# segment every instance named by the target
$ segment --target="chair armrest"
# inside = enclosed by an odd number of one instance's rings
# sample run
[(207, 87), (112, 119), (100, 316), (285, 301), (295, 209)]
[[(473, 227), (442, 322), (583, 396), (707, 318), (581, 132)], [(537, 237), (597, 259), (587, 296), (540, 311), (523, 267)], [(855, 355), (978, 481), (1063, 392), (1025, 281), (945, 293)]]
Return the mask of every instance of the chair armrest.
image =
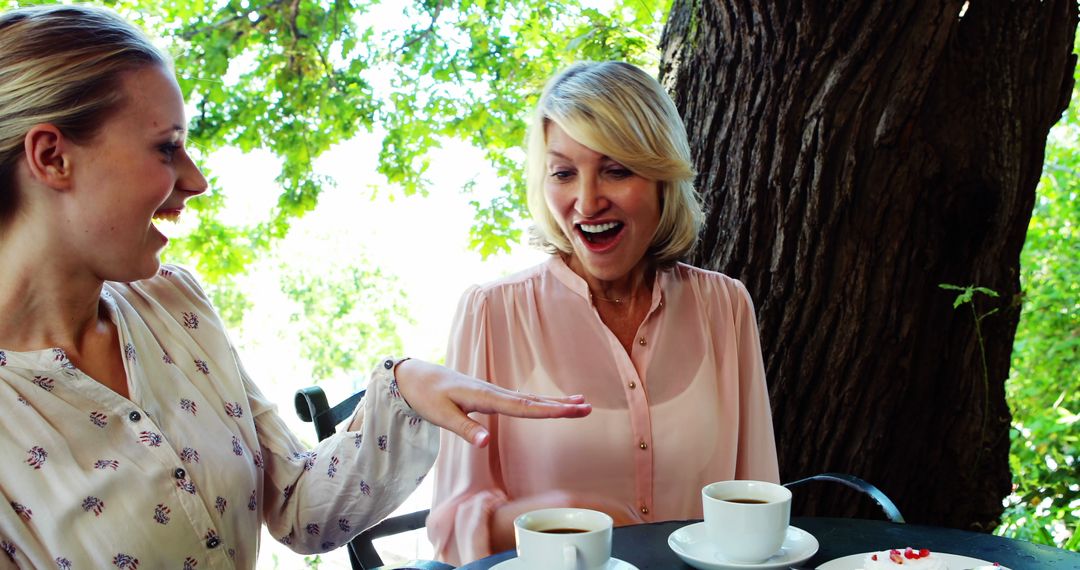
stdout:
[(906, 523), (900, 511), (888, 496), (870, 483), (856, 476), (840, 473), (825, 473), (823, 474), (815, 475), (784, 484), (785, 487), (791, 488), (800, 486), (813, 481), (823, 481), (836, 482), (866, 494), (879, 505), (889, 520), (894, 523)]
[(366, 391), (362, 390), (354, 394), (331, 408), (323, 390), (315, 385), (299, 389), (294, 396), (294, 404), (297, 414), (303, 422), (313, 422), (319, 442), (335, 433), (337, 425), (353, 414), (356, 407), (362, 399)]
[(428, 508), (423, 510), (387, 518), (358, 535), (365, 540), (372, 540), (400, 533), (424, 528), (429, 512)]
[(334, 433), (336, 424), (330, 422), (326, 414), (330, 407), (323, 390), (315, 385), (299, 389), (294, 396), (294, 404), (297, 414), (303, 422), (313, 422), (318, 439), (322, 440)]

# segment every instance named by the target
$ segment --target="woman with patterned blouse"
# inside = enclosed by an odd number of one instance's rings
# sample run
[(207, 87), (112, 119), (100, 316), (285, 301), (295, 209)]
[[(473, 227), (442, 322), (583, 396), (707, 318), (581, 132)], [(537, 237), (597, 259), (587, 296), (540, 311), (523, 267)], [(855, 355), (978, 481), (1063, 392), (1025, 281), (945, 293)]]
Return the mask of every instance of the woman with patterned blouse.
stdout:
[(511, 418), (487, 418), (493, 441), (482, 450), (446, 440), (436, 465), (434, 502), (426, 525), (439, 558), (457, 564), (513, 547), (513, 519), (521, 513), (542, 507), (588, 507), (609, 513), (617, 525), (702, 517), (700, 490), (706, 483), (728, 479), (779, 480), (764, 370), (752, 302), (743, 284), (729, 276), (680, 263), (695, 244), (701, 217), (685, 129), (673, 103), (655, 78), (622, 61), (577, 63), (553, 78), (542, 93), (531, 127), (528, 148), (528, 199), (540, 240), (552, 257), (535, 268), (468, 290), (461, 298), (446, 365), (506, 388), (529, 391), (567, 390), (585, 395), (595, 408), (588, 418), (569, 425), (542, 421), (526, 425)]
[(466, 412), (505, 413), (526, 417), (579, 417), (591, 410), (581, 397), (547, 398), (518, 394), (418, 360), (386, 358), (373, 373), (365, 402), (345, 431), (308, 450), (300, 444), (246, 374), (211, 303), (189, 272), (160, 264), (157, 256), (168, 240), (151, 221), (178, 217), (187, 200), (205, 191), (207, 183), (185, 150), (184, 101), (166, 58), (135, 28), (108, 10), (75, 6), (25, 8), (0, 14), (0, 432), (0, 568), (176, 568), (254, 568), (262, 523), (279, 540), (301, 553), (332, 550), (392, 511), (418, 484), (436, 458), (439, 424), (483, 447), (491, 436)]

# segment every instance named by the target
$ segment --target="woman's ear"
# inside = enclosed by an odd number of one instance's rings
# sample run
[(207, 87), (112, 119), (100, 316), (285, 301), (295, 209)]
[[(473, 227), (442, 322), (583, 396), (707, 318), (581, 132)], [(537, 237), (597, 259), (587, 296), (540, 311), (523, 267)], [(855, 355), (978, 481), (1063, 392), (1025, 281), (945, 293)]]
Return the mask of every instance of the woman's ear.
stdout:
[(57, 190), (67, 190), (71, 184), (71, 161), (67, 147), (71, 146), (71, 141), (54, 125), (46, 123), (33, 126), (26, 134), (24, 140), (24, 150), (29, 172), (32, 178), (45, 185)]

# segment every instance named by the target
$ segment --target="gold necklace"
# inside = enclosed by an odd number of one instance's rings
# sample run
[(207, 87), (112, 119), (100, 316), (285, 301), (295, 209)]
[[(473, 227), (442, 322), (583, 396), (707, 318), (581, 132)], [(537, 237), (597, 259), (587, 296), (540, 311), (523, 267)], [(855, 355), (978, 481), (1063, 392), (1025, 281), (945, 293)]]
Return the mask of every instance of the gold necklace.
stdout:
[(608, 298), (595, 294), (590, 290), (590, 298), (597, 299), (618, 305), (623, 303), (623, 299), (619, 298)]

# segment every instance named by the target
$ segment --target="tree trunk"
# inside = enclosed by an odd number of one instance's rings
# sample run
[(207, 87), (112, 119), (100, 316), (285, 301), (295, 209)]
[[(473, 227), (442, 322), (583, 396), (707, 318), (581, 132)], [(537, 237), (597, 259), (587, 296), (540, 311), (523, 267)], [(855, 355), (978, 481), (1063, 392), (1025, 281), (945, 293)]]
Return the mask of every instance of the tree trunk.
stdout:
[[(873, 482), (895, 500), (909, 522), (989, 530), (996, 526), (1012, 481), (1008, 462), (1010, 413), (1003, 394), (1020, 307), (1019, 258), (1033, 205), (1048, 131), (1068, 104), (1075, 58), (1071, 53), (1077, 21), (1076, 0), (988, 0), (984, 2), (900, 0), (769, 2), (761, 0), (675, 0), (663, 38), (661, 76), (686, 120), (706, 211), (706, 224), (694, 263), (743, 279), (756, 302), (783, 481), (826, 471), (848, 472)], [(871, 516), (874, 506), (842, 489), (819, 485), (796, 492), (798, 514)], [(974, 303), (952, 307), (958, 292), (940, 289), (939, 283), (992, 288), (1000, 298), (976, 295)]]

